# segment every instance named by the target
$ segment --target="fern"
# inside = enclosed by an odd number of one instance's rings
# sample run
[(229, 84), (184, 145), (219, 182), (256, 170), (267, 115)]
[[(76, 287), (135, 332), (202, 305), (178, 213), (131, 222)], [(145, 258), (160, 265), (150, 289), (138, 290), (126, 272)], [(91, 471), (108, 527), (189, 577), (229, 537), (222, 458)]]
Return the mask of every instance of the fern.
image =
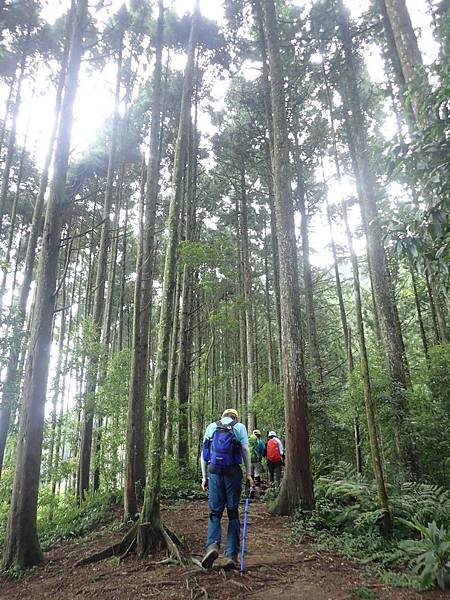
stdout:
[(445, 525), (450, 526), (450, 491), (436, 485), (427, 484), (421, 483), (409, 482), (402, 485), (399, 492), (391, 495), (390, 500), (391, 510), (395, 516), (414, 522), (426, 523), (434, 520)]
[[(354, 468), (341, 462), (335, 469), (319, 477), (315, 484), (316, 507), (314, 511), (298, 511), (294, 521), (294, 535), (300, 535), (306, 531), (314, 535), (321, 547), (332, 547), (345, 556), (367, 562), (374, 562), (387, 567), (405, 567), (407, 555), (414, 574), (419, 575), (423, 586), (429, 586), (436, 582), (441, 586), (445, 584), (449, 560), (445, 553), (450, 551), (450, 541), (445, 537), (450, 529), (450, 491), (436, 485), (412, 482), (390, 487), (388, 491), (389, 503), (395, 526), (393, 536), (387, 539), (381, 535), (379, 525), (382, 513), (378, 506), (375, 484), (355, 472)], [(411, 525), (423, 536), (421, 540), (411, 540)]]

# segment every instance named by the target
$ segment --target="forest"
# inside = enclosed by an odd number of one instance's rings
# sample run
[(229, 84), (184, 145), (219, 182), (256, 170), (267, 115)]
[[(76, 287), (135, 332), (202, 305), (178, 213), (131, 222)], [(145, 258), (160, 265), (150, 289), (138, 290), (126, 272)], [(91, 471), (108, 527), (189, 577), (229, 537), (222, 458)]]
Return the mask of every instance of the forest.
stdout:
[[(125, 0), (0, 0), (0, 533), (2, 598), (49, 598), (59, 588), (59, 598), (215, 598), (256, 597), (287, 577), (285, 598), (443, 598), (450, 576), (450, 0)], [(232, 406), (249, 430), (276, 431), (287, 449), (282, 485), (250, 505), (249, 571), (230, 586), (217, 570), (205, 575), (197, 565), (208, 523), (207, 496), (201, 489), (200, 457), (204, 431)], [(341, 559), (359, 567), (360, 583), (332, 583), (328, 565)], [(273, 567), (268, 532), (285, 540), (290, 567)], [(48, 587), (67, 571), (67, 580), (86, 587), (38, 588), (39, 573), (47, 573)], [(95, 568), (117, 571), (114, 592), (104, 589)], [(153, 564), (154, 588), (142, 591), (145, 564)], [(314, 576), (313, 561), (324, 572), (326, 596)], [(307, 552), (302, 573), (293, 565)], [(309, 576), (315, 588), (300, 592)], [(119, 579), (123, 568), (138, 573)], [(171, 587), (171, 572), (182, 587)], [(96, 531), (103, 539), (89, 544)]]

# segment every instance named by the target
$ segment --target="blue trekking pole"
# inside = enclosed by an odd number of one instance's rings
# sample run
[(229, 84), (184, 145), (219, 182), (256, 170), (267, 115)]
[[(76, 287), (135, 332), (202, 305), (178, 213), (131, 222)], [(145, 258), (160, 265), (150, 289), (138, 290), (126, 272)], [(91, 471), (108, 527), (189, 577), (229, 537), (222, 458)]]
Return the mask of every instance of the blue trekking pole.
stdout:
[(246, 487), (246, 496), (244, 514), (244, 522), (243, 531), (242, 548), (240, 566), (240, 570), (241, 576), (245, 569), (245, 561), (246, 539), (247, 534), (248, 512), (249, 507), (250, 485), (247, 480)]

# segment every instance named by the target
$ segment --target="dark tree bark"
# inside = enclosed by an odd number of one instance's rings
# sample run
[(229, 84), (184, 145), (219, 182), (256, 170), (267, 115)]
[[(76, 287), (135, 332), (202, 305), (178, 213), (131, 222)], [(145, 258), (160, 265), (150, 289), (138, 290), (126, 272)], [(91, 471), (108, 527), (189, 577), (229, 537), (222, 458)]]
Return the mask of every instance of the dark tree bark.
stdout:
[(299, 174), (297, 181), (297, 194), (298, 206), (301, 217), (301, 236), (304, 277), (305, 303), (308, 332), (309, 349), (312, 360), (319, 384), (323, 384), (323, 373), (322, 362), (319, 349), (314, 302), (314, 296), (312, 274), (310, 259), (308, 225), (305, 201), (306, 192), (302, 176)]
[(264, 241), (264, 263), (265, 285), (265, 290), (264, 288), (265, 296), (266, 319), (267, 325), (267, 345), (268, 367), (268, 380), (270, 384), (274, 384), (276, 380), (275, 359), (273, 340), (271, 308), (270, 292), (269, 263), (268, 255), (269, 253), (268, 246), (269, 240), (267, 235)]
[(397, 56), (393, 55), (393, 65), (399, 80), (403, 74), (403, 84), (401, 88), (404, 97), (404, 84), (409, 88), (408, 98), (416, 121), (419, 125), (425, 125), (429, 120), (429, 115), (423, 110), (426, 102), (426, 98), (430, 88), (423, 67), (423, 60), (412, 24), (405, 0), (378, 0), (384, 19), (385, 31), (388, 39), (392, 44), (392, 37), (397, 51)]
[(163, 4), (161, 0), (158, 2), (159, 12), (157, 24), (155, 52), (155, 65), (153, 79), (152, 112), (150, 134), (150, 153), (147, 171), (147, 181), (146, 198), (139, 244), (142, 252), (142, 259), (138, 258), (140, 262), (139, 285), (136, 280), (134, 326), (133, 333), (128, 411), (126, 457), (126, 474), (124, 500), (125, 514), (136, 514), (137, 508), (136, 487), (139, 486), (143, 489), (145, 485), (145, 429), (141, 426), (144, 420), (148, 373), (149, 342), (153, 288), (155, 223), (160, 164), (160, 148), (162, 97), (162, 58), (164, 15)]
[(137, 536), (137, 551), (139, 556), (143, 556), (153, 549), (165, 545), (175, 550), (173, 544), (163, 526), (160, 511), (160, 498), (162, 467), (164, 455), (164, 433), (166, 421), (167, 383), (167, 376), (172, 312), (173, 308), (178, 238), (178, 226), (183, 188), (183, 177), (187, 156), (187, 147), (195, 65), (195, 53), (199, 15), (198, 0), (192, 18), (187, 62), (185, 71), (173, 171), (173, 187), (167, 223), (168, 235), (166, 250), (161, 303), (152, 408), (151, 435), (149, 454), (149, 473)]
[[(411, 131), (424, 129), (434, 122), (435, 117), (427, 106), (427, 98), (431, 92), (431, 87), (425, 71), (421, 54), (405, 0), (377, 0), (378, 7), (382, 18), (387, 45), (387, 52), (392, 65), (407, 119), (408, 125)], [(430, 259), (426, 259), (426, 267), (430, 286), (432, 290), (430, 297), (431, 308), (437, 320), (440, 342), (445, 343), (449, 341), (448, 325), (441, 305), (432, 263)], [(423, 188), (422, 193), (430, 205), (434, 205), (434, 199), (430, 197), (430, 192)], [(444, 7), (443, 13), (448, 13), (448, 7)], [(448, 160), (444, 152), (442, 160)], [(413, 188), (412, 193), (415, 197), (417, 193)]]
[[(34, 268), (36, 256), (36, 251), (39, 234), (42, 226), (42, 217), (45, 195), (47, 190), (49, 173), (53, 152), (61, 106), (69, 47), (71, 17), (69, 17), (66, 39), (57, 89), (54, 112), (54, 119), (50, 136), (48, 148), (41, 175), (38, 196), (34, 205), (32, 221), (26, 252), (22, 283), (17, 304), (16, 334), (18, 338), (25, 322), (26, 311)], [(2, 471), (4, 453), (12, 408), (15, 404), (18, 391), (19, 357), (23, 345), (22, 340), (17, 339), (10, 351), (6, 368), (5, 380), (3, 385), (2, 402), (0, 408), (0, 476)]]
[(55, 448), (57, 423), (57, 409), (58, 401), (60, 398), (60, 382), (62, 373), (63, 353), (66, 331), (65, 307), (66, 301), (66, 286), (63, 284), (61, 296), (61, 302), (62, 308), (60, 316), (58, 339), (58, 353), (53, 386), (51, 424), (50, 443), (48, 457), (47, 480), (49, 483), (53, 477), (54, 452)]
[(262, 78), (264, 109), (268, 141), (266, 145), (266, 153), (268, 168), (267, 184), (268, 186), (268, 199), (270, 211), (271, 235), (272, 261), (272, 265), (274, 280), (274, 292), (277, 321), (278, 345), (279, 379), (281, 383), (283, 369), (281, 362), (282, 345), (281, 336), (281, 308), (279, 274), (279, 258), (278, 243), (276, 229), (276, 218), (274, 198), (274, 190), (273, 173), (271, 168), (274, 144), (272, 115), (271, 94), (269, 78), (269, 72), (266, 41), (264, 31), (264, 21), (263, 12), (260, 0), (252, 0), (252, 9), (255, 22), (257, 26), (258, 33), (257, 42), (262, 61)]
[(421, 338), (425, 357), (428, 358), (428, 350), (429, 346), (426, 334), (422, 312), (422, 308), (419, 296), (417, 284), (416, 275), (412, 261), (410, 261), (409, 269), (411, 277), (411, 281), (413, 288), (414, 298), (415, 302), (420, 333)]
[(245, 338), (247, 369), (247, 393), (246, 400), (247, 424), (250, 432), (255, 428), (255, 414), (250, 410), (251, 402), (256, 391), (255, 370), (256, 366), (255, 355), (255, 335), (253, 314), (252, 291), (252, 276), (250, 264), (249, 234), (248, 229), (248, 207), (244, 160), (242, 156), (240, 166), (240, 208), (239, 212), (240, 232), (240, 250), (242, 258), (242, 272), (244, 303), (245, 324), (246, 340)]
[(307, 416), (307, 389), (304, 370), (300, 317), (298, 268), (293, 205), (291, 194), (291, 180), (289, 170), (289, 145), (286, 116), (283, 72), (280, 53), (280, 45), (274, 0), (262, 0), (265, 22), (270, 72), (271, 98), (273, 121), (273, 171), (275, 195), (276, 222), (279, 256), (282, 335), (282, 356), (286, 427), (286, 474), (277, 500), (273, 508), (274, 513), (291, 514), (301, 503), (307, 508), (312, 508), (314, 504), (313, 484), (311, 471), (309, 439)]
[[(177, 390), (178, 400), (178, 424), (177, 447), (177, 458), (181, 466), (187, 465), (189, 460), (189, 449), (190, 445), (189, 432), (189, 401), (191, 381), (191, 369), (193, 345), (193, 315), (194, 291), (194, 273), (188, 265), (184, 265), (182, 279), (179, 349), (177, 371), (178, 386)], [(197, 183), (197, 161), (198, 147), (197, 116), (197, 100), (198, 94), (195, 94), (194, 119), (190, 141), (187, 175), (188, 179), (187, 191), (185, 237), (187, 241), (193, 240), (195, 235)]]
[(39, 257), (36, 293), (29, 348), (26, 363), (16, 456), (16, 467), (3, 558), (3, 568), (25, 568), (43, 562), (43, 557), (38, 540), (36, 527), (37, 505), (44, 419), (44, 409), (48, 375), (50, 339), (55, 298), (57, 268), (63, 219), (65, 191), (73, 116), (73, 106), (77, 90), (82, 48), (82, 40), (87, 14), (87, 0), (78, 0), (75, 13), (65, 91), (61, 114), (52, 186), (47, 206), (42, 245)]

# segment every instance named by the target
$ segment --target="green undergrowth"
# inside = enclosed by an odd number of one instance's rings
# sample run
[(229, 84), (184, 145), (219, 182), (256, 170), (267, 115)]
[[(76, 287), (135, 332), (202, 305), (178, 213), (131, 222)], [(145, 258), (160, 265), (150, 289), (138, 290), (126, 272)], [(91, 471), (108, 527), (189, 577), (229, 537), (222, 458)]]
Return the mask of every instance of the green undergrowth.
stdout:
[[(81, 506), (78, 506), (75, 496), (66, 494), (60, 495), (52, 510), (51, 496), (46, 503), (41, 499), (38, 511), (38, 534), (42, 549), (47, 550), (63, 540), (82, 536), (94, 530), (99, 526), (111, 522), (114, 518), (114, 514), (111, 509), (122, 501), (121, 491), (102, 491), (87, 495)], [(50, 514), (53, 509), (52, 519), (50, 521)]]
[[(52, 497), (49, 486), (45, 485), (40, 488), (37, 520), (38, 534), (42, 549), (46, 551), (64, 540), (85, 535), (92, 532), (102, 524), (116, 522), (117, 528), (121, 526), (122, 510), (118, 509), (116, 517), (113, 507), (122, 505), (123, 495), (121, 490), (100, 490), (94, 494), (89, 492), (83, 503), (79, 507), (74, 493), (62, 493)], [(201, 489), (200, 484), (196, 479), (195, 469), (191, 466), (180, 468), (175, 459), (168, 459), (164, 465), (161, 495), (164, 501), (169, 504), (181, 500), (206, 499), (206, 495)], [(12, 483), (12, 473), (6, 471), (0, 482), (0, 555), (3, 549), (5, 539)]]
[[(40, 493), (37, 518), (38, 536), (43, 550), (45, 551), (64, 540), (84, 535), (90, 532), (100, 525), (111, 521), (112, 517), (111, 507), (115, 505), (121, 501), (121, 494), (117, 492), (100, 492), (88, 495), (82, 505), (78, 506), (75, 496), (71, 494), (62, 494), (53, 499), (45, 486)], [(8, 502), (0, 501), (0, 550), (3, 549), (5, 538), (8, 513)]]
[(390, 506), (394, 520), (393, 536), (386, 537), (381, 534), (380, 527), (381, 512), (377, 505), (374, 482), (359, 476), (350, 465), (342, 464), (332, 472), (317, 478), (315, 482), (316, 508), (311, 512), (299, 510), (294, 517), (293, 528), (295, 538), (300, 539), (305, 533), (312, 536), (318, 550), (331, 549), (348, 558), (368, 565), (370, 569), (391, 585), (408, 586), (425, 589), (438, 585), (443, 589), (450, 581), (450, 492), (438, 486), (421, 483), (406, 483), (388, 488)]
[(175, 458), (170, 458), (166, 460), (163, 471), (162, 487), (161, 492), (162, 496), (165, 501), (171, 502), (179, 500), (189, 500), (204, 499), (208, 496), (202, 490), (195, 467), (189, 464), (181, 468)]

